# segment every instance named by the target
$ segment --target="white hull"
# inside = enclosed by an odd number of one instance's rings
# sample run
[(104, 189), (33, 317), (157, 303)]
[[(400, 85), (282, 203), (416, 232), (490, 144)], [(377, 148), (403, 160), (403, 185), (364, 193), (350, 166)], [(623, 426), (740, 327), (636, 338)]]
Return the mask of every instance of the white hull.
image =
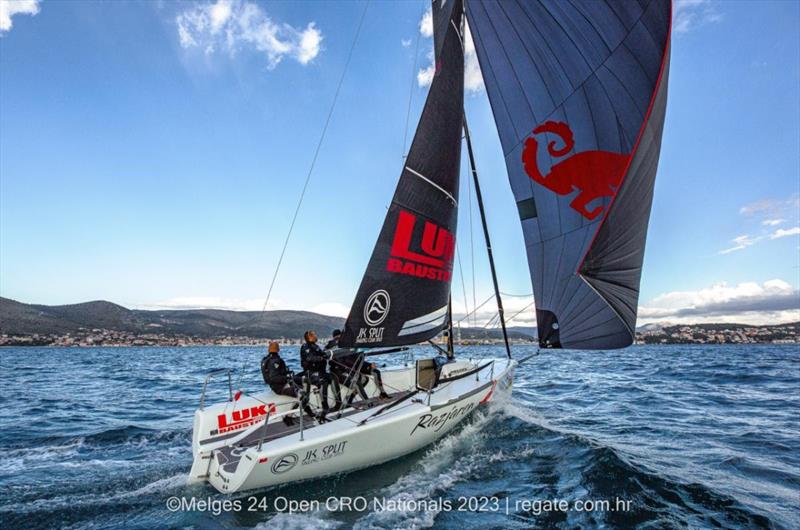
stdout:
[[(282, 423), (282, 415), (294, 405), (293, 399), (275, 395), (268, 391), (254, 396), (243, 396), (239, 400), (211, 406), (195, 412), (193, 444), (194, 460), (189, 482), (208, 482), (221, 492), (231, 492), (272, 486), (345, 472), (378, 464), (418, 450), (448, 433), (482, 404), (510, 394), (515, 362), (504, 359), (482, 359), (473, 361), (458, 361), (444, 366), (441, 375), (442, 380), (484, 366), (478, 373), (438, 385), (431, 394), (419, 392), (384, 412), (378, 412), (393, 401), (387, 401), (363, 411), (346, 409), (342, 418), (321, 425), (306, 422), (302, 433), (295, 429), (283, 436), (263, 442), (260, 448), (258, 442), (265, 431), (262, 413), (274, 406), (267, 429)], [(407, 392), (415, 388), (415, 374), (413, 366), (382, 370), (385, 386), (389, 389)], [(370, 395), (377, 390), (370, 384), (367, 389)], [(229, 426), (236, 419), (240, 423)]]

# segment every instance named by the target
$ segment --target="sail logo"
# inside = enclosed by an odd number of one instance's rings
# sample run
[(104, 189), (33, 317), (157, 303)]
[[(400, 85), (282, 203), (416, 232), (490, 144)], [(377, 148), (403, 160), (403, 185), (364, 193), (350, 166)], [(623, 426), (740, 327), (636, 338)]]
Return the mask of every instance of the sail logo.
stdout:
[(388, 315), (391, 303), (390, 297), (387, 291), (383, 290), (378, 290), (371, 294), (364, 306), (364, 320), (371, 326), (378, 326), (385, 320)]
[(413, 244), (414, 235), (420, 236), (415, 229), (417, 225), (417, 216), (407, 210), (400, 210), (396, 228), (390, 252), (391, 257), (387, 260), (387, 271), (431, 280), (444, 281), (450, 281), (452, 270), (455, 246), (455, 238), (450, 231), (429, 221), (425, 221), (421, 234), (421, 238)]
[(577, 189), (579, 193), (570, 203), (571, 207), (587, 219), (592, 220), (598, 217), (604, 209), (601, 204), (589, 209), (591, 203), (603, 197), (612, 197), (616, 195), (632, 155), (599, 150), (590, 150), (577, 153), (554, 164), (547, 175), (542, 175), (538, 166), (537, 158), (539, 147), (538, 140), (533, 136), (545, 133), (551, 133), (557, 136), (563, 146), (557, 147), (558, 140), (548, 142), (547, 151), (550, 156), (559, 158), (563, 157), (573, 149), (575, 144), (572, 130), (565, 122), (547, 121), (534, 129), (531, 136), (525, 141), (522, 157), (525, 172), (533, 180), (559, 195), (568, 195)]
[(248, 427), (262, 420), (266, 416), (268, 412), (271, 414), (276, 412), (276, 407), (274, 403), (270, 403), (239, 410), (233, 410), (230, 417), (226, 414), (221, 414), (217, 416), (218, 424), (218, 428), (216, 432), (212, 431), (212, 435), (217, 434), (221, 434), (238, 430)]

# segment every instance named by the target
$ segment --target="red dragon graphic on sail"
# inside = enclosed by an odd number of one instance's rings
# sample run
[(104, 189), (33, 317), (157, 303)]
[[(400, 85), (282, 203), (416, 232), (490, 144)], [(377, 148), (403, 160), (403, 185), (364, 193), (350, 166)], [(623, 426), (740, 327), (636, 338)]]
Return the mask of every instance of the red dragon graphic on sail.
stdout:
[(547, 121), (534, 129), (532, 134), (525, 142), (522, 157), (525, 171), (531, 179), (560, 195), (568, 195), (576, 189), (580, 191), (569, 205), (588, 220), (594, 220), (603, 210), (603, 206), (596, 206), (590, 210), (586, 208), (591, 202), (602, 197), (613, 197), (619, 188), (625, 171), (632, 155), (598, 150), (590, 150), (577, 153), (554, 164), (547, 175), (542, 175), (538, 167), (537, 156), (539, 144), (534, 135), (545, 133), (552, 133), (558, 136), (564, 145), (558, 149), (556, 140), (548, 142), (548, 153), (554, 157), (563, 157), (574, 148), (573, 132), (565, 122)]

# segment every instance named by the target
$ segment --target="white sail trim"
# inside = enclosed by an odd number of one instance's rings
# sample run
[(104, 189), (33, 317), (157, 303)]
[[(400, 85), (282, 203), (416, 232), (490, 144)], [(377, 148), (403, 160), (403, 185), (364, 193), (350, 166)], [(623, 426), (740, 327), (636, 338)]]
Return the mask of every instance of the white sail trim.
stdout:
[(457, 206), (457, 202), (453, 195), (443, 188), (420, 173), (407, 166), (406, 165), (405, 169), (437, 189), (447, 196), (451, 200), (455, 206)]
[(447, 305), (446, 305), (430, 313), (405, 322), (397, 336), (401, 336), (420, 333), (440, 326), (444, 324), (447, 314)]

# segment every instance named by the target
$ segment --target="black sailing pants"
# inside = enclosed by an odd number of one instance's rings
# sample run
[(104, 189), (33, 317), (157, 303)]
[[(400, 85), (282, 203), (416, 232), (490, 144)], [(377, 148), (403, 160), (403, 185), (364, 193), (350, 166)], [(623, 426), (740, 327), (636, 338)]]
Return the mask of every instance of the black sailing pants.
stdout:
[(342, 403), (340, 391), (340, 387), (338, 379), (327, 372), (308, 372), (305, 378), (306, 388), (306, 393), (310, 395), (310, 390), (311, 384), (320, 388), (320, 398), (323, 412), (329, 411), (328, 394), (329, 387), (333, 385), (333, 389), (336, 411), (341, 408)]

